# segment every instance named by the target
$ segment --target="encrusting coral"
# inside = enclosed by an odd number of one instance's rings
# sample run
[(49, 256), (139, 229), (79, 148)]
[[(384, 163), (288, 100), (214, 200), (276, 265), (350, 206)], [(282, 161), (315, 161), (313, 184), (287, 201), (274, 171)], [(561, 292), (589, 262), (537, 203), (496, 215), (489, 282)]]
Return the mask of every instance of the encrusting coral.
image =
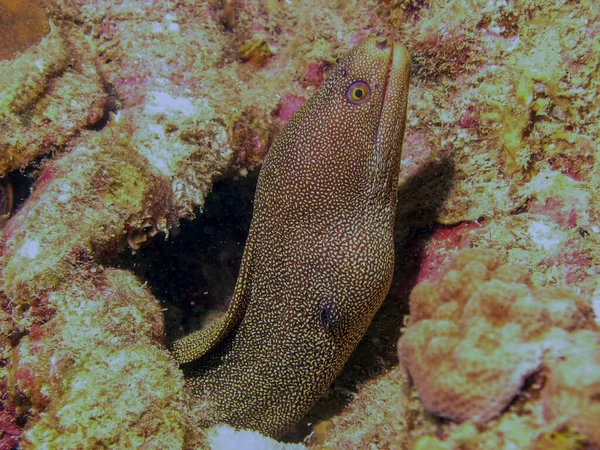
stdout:
[(585, 437), (592, 448), (600, 448), (600, 430), (598, 426), (600, 419), (600, 334), (587, 330), (580, 330), (575, 332), (570, 336), (564, 336), (563, 344), (556, 351), (547, 362), (551, 369), (548, 381), (542, 392), (542, 398), (543, 414), (545, 419), (565, 426), (572, 425)]
[(423, 407), (411, 391), (409, 377), (400, 367), (395, 367), (376, 379), (369, 381), (361, 386), (355, 398), (342, 413), (316, 425), (308, 441), (310, 449), (321, 450), (350, 450), (370, 448), (371, 444), (376, 444), (378, 449), (411, 449), (418, 438), (436, 432), (436, 422), (423, 413)]
[(187, 425), (183, 397), (183, 379), (175, 363), (162, 349), (163, 322), (160, 306), (130, 273), (116, 269), (102, 269), (92, 265), (96, 272), (92, 281), (88, 271), (82, 269), (71, 287), (50, 293), (47, 307), (57, 312), (44, 326), (36, 325), (12, 352), (9, 379), (13, 390), (32, 411), (43, 411), (38, 421), (26, 431), (20, 449), (55, 448), (88, 448), (148, 448), (181, 449)]
[(145, 159), (133, 152), (126, 152), (118, 145), (104, 146), (97, 140), (87, 142), (63, 158), (44, 167), (29, 200), (5, 228), (2, 238), (2, 284), (4, 293), (16, 304), (34, 304), (69, 278), (69, 273), (81, 264), (100, 257), (105, 252), (122, 247), (127, 233), (140, 234), (146, 222), (142, 219), (149, 219), (161, 229), (165, 229), (171, 217), (168, 195), (170, 189), (168, 181), (153, 172)]
[(594, 445), (600, 445), (599, 436), (592, 424), (600, 420), (600, 408), (596, 399), (600, 392), (599, 374), (600, 368), (600, 338), (590, 304), (571, 290), (556, 287), (534, 288), (528, 281), (528, 275), (518, 267), (502, 264), (498, 252), (474, 248), (460, 252), (438, 281), (421, 283), (411, 292), (409, 322), (399, 342), (398, 349), (400, 361), (408, 369), (426, 411), (459, 422), (468, 421), (484, 423), (499, 415), (522, 390), (526, 378), (545, 366), (549, 372), (549, 380), (541, 393), (546, 421), (574, 427)]
[(104, 91), (88, 43), (75, 33), (67, 39), (58, 27), (53, 26), (50, 32), (39, 44), (10, 60), (0, 61), (0, 176), (8, 171), (23, 168), (36, 159), (64, 146), (68, 141), (86, 128), (98, 123), (103, 117), (108, 95)]
[[(535, 288), (523, 266), (505, 264), (499, 253), (486, 249), (461, 250), (453, 261), (444, 265), (440, 276), (420, 283), (413, 289), (410, 320), (399, 343), (401, 365), (359, 387), (354, 399), (343, 412), (316, 426), (308, 442), (311, 449), (345, 449), (368, 448), (374, 444), (381, 449), (451, 450), (462, 448), (474, 450), (500, 449), (557, 450), (600, 449), (600, 439), (596, 425), (600, 419), (600, 334), (587, 300), (573, 291), (556, 286)], [(443, 415), (455, 420), (445, 420), (435, 415)]]
[(1, 330), (4, 358), (10, 346), (10, 364), (6, 369), (13, 398), (20, 410), (39, 414), (37, 421), (31, 421), (20, 448), (75, 448), (85, 442), (85, 448), (137, 448), (144, 443), (151, 448), (181, 448), (187, 426), (183, 396), (183, 377), (163, 346), (163, 318), (160, 305), (132, 274), (122, 270), (106, 269), (99, 263), (106, 253), (125, 246), (129, 234), (139, 235), (150, 219), (157, 228), (165, 228), (170, 220), (168, 181), (152, 171), (146, 160), (133, 152), (124, 152), (120, 145), (107, 146), (101, 136), (94, 136), (67, 155), (45, 165), (28, 201), (2, 232), (2, 309), (11, 313)]
[[(547, 2), (542, 0), (488, 1), (391, 0), (382, 3), (394, 24), (405, 33), (406, 43), (415, 63), (417, 86), (413, 89), (406, 148), (403, 177), (407, 177), (426, 160), (438, 160), (451, 153), (453, 163), (452, 185), (438, 219), (441, 223), (452, 224), (508, 212), (522, 206), (527, 200), (528, 182), (531, 176), (551, 168), (578, 180), (591, 180), (596, 162), (593, 149), (598, 141), (598, 105), (595, 101), (600, 80), (597, 64), (600, 47), (598, 21), (599, 10), (595, 2)], [(436, 196), (428, 194), (434, 187), (424, 186), (426, 204)], [(409, 199), (404, 207), (413, 208), (414, 199)]]

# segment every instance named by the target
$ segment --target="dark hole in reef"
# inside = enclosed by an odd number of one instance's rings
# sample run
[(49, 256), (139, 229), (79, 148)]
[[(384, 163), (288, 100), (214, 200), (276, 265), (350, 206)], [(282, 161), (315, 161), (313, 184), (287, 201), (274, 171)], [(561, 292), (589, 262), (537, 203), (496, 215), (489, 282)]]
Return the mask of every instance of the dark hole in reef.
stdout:
[(30, 167), (24, 170), (18, 170), (10, 172), (0, 178), (0, 229), (4, 227), (8, 219), (14, 216), (17, 211), (24, 203), (31, 193), (31, 188), (35, 180), (37, 168)]
[[(149, 246), (143, 247), (134, 254), (129, 251), (123, 252), (113, 264), (132, 271), (145, 282), (166, 309), (165, 318), (168, 341), (172, 341), (201, 328), (212, 314), (225, 312), (233, 292), (251, 220), (258, 172), (252, 172), (245, 178), (227, 179), (216, 182), (202, 212), (198, 212), (194, 220), (182, 221), (178, 231), (171, 233), (168, 239), (155, 238)], [(329, 418), (338, 413), (352, 400), (358, 384), (384, 372), (395, 364), (395, 343), (398, 338), (399, 326), (406, 311), (406, 292), (404, 287), (393, 287), (402, 291), (383, 305), (384, 314), (374, 321), (367, 334), (330, 390), (311, 410), (282, 440), (286, 442), (301, 442), (312, 432), (312, 424)], [(398, 258), (397, 271), (406, 272), (405, 260)], [(404, 245), (401, 241), (397, 245), (397, 252), (403, 251)], [(414, 242), (422, 242), (415, 238)], [(382, 317), (387, 319), (382, 323)]]
[(26, 169), (14, 171), (7, 174), (7, 180), (12, 184), (14, 200), (13, 207), (13, 216), (18, 209), (22, 206), (29, 197), (31, 193), (31, 189), (37, 177), (38, 172), (38, 167), (30, 167)]
[(183, 220), (177, 230), (172, 230), (168, 239), (157, 238), (148, 246), (142, 248), (132, 255), (130, 251), (124, 251), (114, 263), (119, 267), (131, 270), (146, 283), (155, 296), (159, 298), (165, 308), (165, 322), (168, 342), (172, 341), (199, 329), (210, 319), (209, 315), (226, 311), (232, 295), (250, 225), (258, 172), (252, 172), (246, 177), (216, 181), (211, 192), (207, 197), (203, 211), (197, 211), (195, 220)]

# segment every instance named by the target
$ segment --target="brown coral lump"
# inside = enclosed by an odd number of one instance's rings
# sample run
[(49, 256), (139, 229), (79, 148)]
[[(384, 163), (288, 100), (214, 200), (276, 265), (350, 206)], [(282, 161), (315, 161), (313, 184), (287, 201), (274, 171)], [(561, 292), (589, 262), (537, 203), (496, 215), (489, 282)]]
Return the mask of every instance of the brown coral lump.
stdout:
[(32, 0), (24, 2), (12, 0), (0, 0), (0, 24), (2, 28), (3, 37), (0, 46), (0, 61), (10, 59), (16, 54), (25, 50), (30, 46), (40, 41), (50, 30), (50, 28), (47, 16), (40, 2)]

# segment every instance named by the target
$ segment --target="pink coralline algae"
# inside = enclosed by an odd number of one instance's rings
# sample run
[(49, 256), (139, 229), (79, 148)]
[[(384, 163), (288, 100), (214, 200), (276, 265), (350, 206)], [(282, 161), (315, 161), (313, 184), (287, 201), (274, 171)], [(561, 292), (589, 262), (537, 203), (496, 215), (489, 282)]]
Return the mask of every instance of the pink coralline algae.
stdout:
[(309, 64), (305, 72), (305, 75), (301, 83), (304, 88), (311, 86), (317, 88), (322, 84), (325, 78), (327, 71), (331, 68), (331, 64), (326, 61), (321, 61), (319, 62), (314, 62)]
[(281, 99), (274, 113), (282, 122), (287, 122), (300, 107), (306, 102), (306, 98), (286, 93)]
[(7, 396), (6, 382), (2, 381), (0, 384), (0, 389), (2, 392), (2, 396), (0, 399), (0, 450), (6, 450), (15, 448), (20, 440), (22, 430), (22, 426), (17, 423), (18, 415), (14, 406), (5, 401)]

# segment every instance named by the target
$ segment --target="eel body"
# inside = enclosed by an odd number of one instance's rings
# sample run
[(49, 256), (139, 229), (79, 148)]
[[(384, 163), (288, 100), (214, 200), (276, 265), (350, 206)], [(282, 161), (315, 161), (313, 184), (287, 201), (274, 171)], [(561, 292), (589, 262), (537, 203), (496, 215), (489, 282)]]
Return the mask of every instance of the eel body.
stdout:
[(194, 394), (204, 400), (200, 422), (205, 425), (227, 423), (237, 428), (253, 429), (271, 437), (279, 437), (304, 415), (334, 380), (363, 335), (389, 289), (394, 265), (393, 233), (410, 72), (410, 57), (403, 46), (381, 37), (372, 37), (364, 41), (339, 60), (326, 81), (286, 125), (270, 149), (259, 175), (252, 222), (231, 304), (225, 315), (211, 326), (175, 342), (172, 347), (173, 354), (183, 365), (184, 372)]

